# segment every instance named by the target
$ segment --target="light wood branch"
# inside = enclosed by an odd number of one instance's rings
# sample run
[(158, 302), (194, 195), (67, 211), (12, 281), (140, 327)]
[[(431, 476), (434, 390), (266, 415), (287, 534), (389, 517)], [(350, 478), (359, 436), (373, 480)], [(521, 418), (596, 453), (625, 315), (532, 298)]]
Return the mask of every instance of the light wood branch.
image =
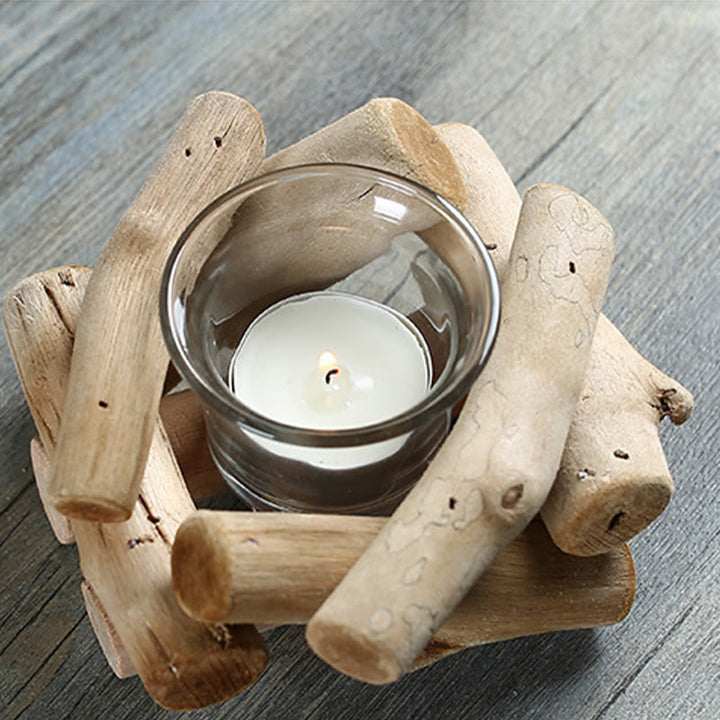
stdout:
[(265, 151), (261, 118), (249, 103), (226, 92), (210, 92), (195, 99), (188, 107), (156, 167), (113, 234), (100, 257), (88, 287), (80, 317), (50, 485), (51, 500), (63, 514), (80, 519), (113, 522), (127, 520), (134, 506), (153, 435), (158, 405), (168, 365), (168, 354), (161, 333), (158, 308), (161, 274), (174, 244), (191, 219), (212, 199), (255, 172)]
[[(182, 520), (196, 509), (186, 489), (160, 421), (155, 422), (149, 457), (131, 518), (123, 523), (104, 524), (75, 520), (71, 521), (84, 575), (150, 695), (160, 704), (171, 709), (190, 709), (213, 704), (237, 694), (258, 677), (267, 660), (267, 646), (253, 626), (198, 624), (179, 609), (171, 587), (170, 553), (174, 536)], [(50, 270), (24, 280), (10, 292), (3, 304), (3, 323), (28, 403), (46, 452), (51, 456), (62, 418), (61, 406), (67, 385), (71, 352), (81, 300), (90, 276), (89, 268), (63, 268)]]
[[(604, 552), (632, 538), (662, 513), (673, 493), (673, 483), (658, 434), (658, 424), (665, 415), (675, 424), (681, 424), (690, 416), (693, 406), (692, 394), (676, 381), (664, 374), (639, 354), (606, 317), (601, 316), (596, 329), (584, 382), (568, 436), (558, 475), (541, 514), (555, 542), (566, 552), (581, 555), (592, 555)], [(522, 201), (510, 177), (488, 144), (474, 128), (458, 123), (446, 123), (435, 127), (439, 137), (450, 149), (464, 178), (469, 193), (465, 213), (488, 247), (502, 281), (509, 271), (508, 260)]]
[(384, 683), (396, 680), (406, 671), (463, 596), (507, 544), (529, 523), (545, 501), (557, 472), (570, 422), (579, 396), (595, 328), (609, 276), (614, 247), (612, 230), (600, 213), (585, 200), (559, 185), (538, 185), (526, 192), (503, 289), (503, 318), (491, 358), (472, 391), (452, 431), (422, 477), (369, 547), (309, 622), (305, 636), (315, 652), (335, 668), (366, 682)]

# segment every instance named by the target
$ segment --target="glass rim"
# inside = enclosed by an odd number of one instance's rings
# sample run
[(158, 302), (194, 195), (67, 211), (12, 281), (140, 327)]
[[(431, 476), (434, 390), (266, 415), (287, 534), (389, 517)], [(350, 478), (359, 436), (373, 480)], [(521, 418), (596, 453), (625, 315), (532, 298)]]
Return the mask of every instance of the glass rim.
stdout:
[[(424, 416), (432, 419), (453, 405), (465, 395), (488, 361), (496, 338), (500, 319), (500, 290), (495, 266), (479, 234), (459, 210), (445, 198), (417, 182), (383, 170), (350, 163), (314, 163), (287, 167), (256, 176), (231, 188), (212, 201), (195, 216), (183, 231), (173, 248), (163, 269), (159, 300), (161, 329), (171, 359), (182, 377), (204, 403), (247, 429), (281, 442), (322, 447), (361, 445), (382, 441), (413, 431)], [(436, 393), (433, 387), (424, 398), (403, 412), (390, 418), (364, 426), (344, 429), (316, 429), (284, 423), (261, 414), (241, 402), (224, 383), (217, 388), (198, 368), (187, 350), (173, 310), (173, 288), (179, 260), (198, 226), (224, 205), (243, 196), (248, 197), (282, 181), (331, 176), (340, 172), (370, 179), (400, 191), (411, 192), (437, 213), (440, 218), (455, 224), (479, 254), (489, 285), (490, 304), (484, 341), (479, 348), (479, 358), (457, 378), (450, 378)]]

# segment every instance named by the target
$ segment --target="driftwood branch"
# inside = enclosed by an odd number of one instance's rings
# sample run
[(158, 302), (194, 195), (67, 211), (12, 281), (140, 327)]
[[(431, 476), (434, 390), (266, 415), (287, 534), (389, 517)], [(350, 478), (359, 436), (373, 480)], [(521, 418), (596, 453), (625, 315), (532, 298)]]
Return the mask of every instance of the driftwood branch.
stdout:
[[(137, 671), (152, 698), (170, 709), (189, 709), (216, 703), (240, 692), (260, 674), (267, 660), (267, 647), (254, 626), (210, 625), (196, 622), (183, 613), (176, 602), (171, 585), (170, 549), (181, 520), (196, 510), (184, 484), (160, 421), (154, 427), (148, 462), (130, 520), (123, 523), (105, 524), (74, 520), (70, 524), (77, 543), (83, 574), (127, 653), (130, 663)], [(25, 279), (10, 292), (3, 305), (3, 320), (9, 343), (36, 426), (47, 454), (52, 455), (62, 416), (61, 405), (66, 388), (78, 312), (91, 270), (83, 268), (58, 268)]]
[(153, 435), (158, 404), (168, 364), (168, 354), (161, 334), (158, 307), (161, 274), (173, 245), (192, 218), (216, 196), (256, 172), (264, 152), (264, 137), (260, 117), (248, 102), (227, 93), (213, 92), (197, 97), (188, 108), (152, 174), (114, 232), (99, 259), (87, 291), (79, 321), (50, 486), (51, 499), (62, 513), (79, 519), (115, 522), (128, 519), (134, 506)]
[[(601, 316), (596, 329), (585, 378), (568, 436), (558, 475), (542, 511), (542, 516), (554, 540), (564, 551), (579, 555), (591, 555), (603, 552), (628, 540), (647, 526), (662, 512), (672, 495), (673, 484), (658, 434), (658, 424), (666, 415), (676, 424), (681, 424), (691, 415), (693, 400), (690, 392), (644, 359), (605, 317)], [(440, 138), (451, 150), (465, 181), (469, 196), (464, 212), (487, 245), (502, 281), (509, 271), (508, 260), (521, 205), (520, 197), (505, 169), (481, 135), (473, 128), (457, 123), (448, 123), (434, 127)]]
[(611, 228), (597, 210), (571, 191), (552, 185), (538, 185), (527, 191), (520, 216), (503, 289), (503, 318), (493, 353), (480, 379), (475, 383), (455, 426), (427, 470), (373, 542), (307, 625), (307, 639), (314, 651), (337, 669), (367, 682), (384, 683), (398, 679), (409, 667), (454, 607), (500, 552), (529, 522), (543, 504), (557, 472), (570, 422), (578, 399), (613, 256), (614, 238)]

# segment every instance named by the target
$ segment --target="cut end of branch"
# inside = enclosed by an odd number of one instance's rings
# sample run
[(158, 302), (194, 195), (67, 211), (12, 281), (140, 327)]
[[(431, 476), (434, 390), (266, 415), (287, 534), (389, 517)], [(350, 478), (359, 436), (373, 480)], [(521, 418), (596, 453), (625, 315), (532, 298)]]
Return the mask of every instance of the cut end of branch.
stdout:
[(672, 497), (673, 485), (671, 476), (641, 477), (630, 475), (624, 479), (616, 478), (614, 484), (604, 489), (598, 487), (588, 498), (588, 502), (573, 507), (574, 516), (570, 517), (567, 511), (558, 519), (543, 512), (543, 519), (556, 545), (565, 552), (573, 555), (586, 557), (599, 555), (621, 546), (652, 523), (664, 510)]
[(59, 496), (50, 496), (50, 503), (63, 515), (69, 518), (86, 521), (106, 523), (117, 523), (129, 520), (132, 510), (102, 498), (93, 498), (85, 496), (71, 495), (63, 495)]
[(218, 536), (219, 532), (216, 523), (206, 521), (206, 512), (198, 511), (187, 518), (180, 527), (173, 543), (171, 564), (174, 590), (179, 605), (191, 617), (204, 622), (221, 622), (226, 620), (231, 604), (230, 590), (232, 570), (230, 560), (224, 550), (225, 545)]
[(394, 682), (401, 678), (405, 671), (393, 655), (355, 629), (342, 624), (323, 620), (317, 616), (309, 622), (306, 631), (306, 639), (311, 648), (318, 656), (337, 670), (351, 677), (371, 684), (380, 685)]
[(444, 197), (461, 210), (466, 207), (468, 196), (456, 160), (435, 130), (415, 109), (403, 101), (396, 98), (383, 97), (371, 100), (367, 107), (379, 115), (384, 115), (388, 118), (398, 140), (398, 146), (403, 148), (408, 162), (414, 165), (413, 170), (422, 183)]
[(257, 680), (267, 664), (269, 653), (266, 643), (254, 626), (244, 625), (235, 625), (224, 628), (223, 642), (218, 642), (216, 652), (208, 652), (206, 647), (199, 653), (181, 658), (169, 658), (167, 663), (150, 676), (143, 679), (146, 689), (155, 701), (167, 709), (176, 711), (197, 709), (225, 701), (237, 695)]

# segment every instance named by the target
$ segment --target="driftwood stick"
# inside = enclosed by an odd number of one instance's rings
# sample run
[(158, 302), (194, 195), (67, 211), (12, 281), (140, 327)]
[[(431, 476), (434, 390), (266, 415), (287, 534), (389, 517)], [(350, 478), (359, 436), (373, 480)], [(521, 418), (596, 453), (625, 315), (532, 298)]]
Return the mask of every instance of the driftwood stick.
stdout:
[[(297, 292), (324, 288), (343, 278), (389, 250), (393, 238), (404, 233), (421, 230), (437, 222), (437, 216), (419, 203), (408, 203), (406, 214), (390, 222), (374, 210), (380, 197), (391, 205), (394, 197), (392, 191), (359, 179), (340, 186), (334, 181), (315, 179), (312, 184), (295, 187), (284, 185), (264, 189), (260, 196), (247, 199), (235, 212), (233, 225), (217, 250), (242, 242), (243, 253), (227, 253), (224, 259), (233, 278), (233, 292), (225, 299), (217, 299), (216, 313), (223, 317), (230, 317), (262, 296), (268, 305), (277, 298)], [(419, 183), (441, 194), (462, 210), (468, 195), (454, 159), (431, 126), (418, 112), (402, 101), (392, 98), (377, 98), (262, 162), (259, 172), (264, 173), (293, 166), (317, 163), (351, 163), (391, 172)], [(243, 326), (245, 320), (242, 314), (236, 320)]]
[[(206, 625), (192, 620), (180, 610), (171, 588), (170, 548), (179, 524), (196, 509), (186, 489), (159, 419), (155, 424), (148, 462), (131, 518), (124, 523), (104, 524), (74, 520), (70, 523), (77, 543), (83, 572), (150, 695), (163, 706), (178, 710), (211, 705), (237, 694), (258, 676), (267, 661), (267, 646), (253, 626)], [(60, 409), (70, 368), (70, 356), (81, 299), (90, 275), (89, 268), (58, 268), (25, 279), (9, 293), (3, 304), (3, 320), (8, 340), (44, 449), (51, 455), (62, 417)]]
[(367, 682), (384, 683), (400, 678), (463, 596), (507, 544), (521, 532), (543, 505), (558, 469), (568, 428), (577, 402), (613, 256), (613, 231), (598, 211), (573, 192), (554, 185), (538, 185), (527, 191), (519, 220), (504, 289), (503, 319), (493, 353), (483, 374), (473, 388), (455, 426), (423, 476), (366, 551), (310, 621), (306, 635), (313, 650), (335, 668)]
[[(181, 607), (193, 617), (208, 622), (252, 622), (260, 624), (305, 624), (386, 523), (382, 517), (223, 512), (200, 510), (187, 518), (178, 531), (172, 553), (173, 585)], [(631, 556), (625, 545), (600, 558), (580, 559), (561, 552), (551, 541), (541, 522), (535, 521), (504, 550), (472, 588), (435, 635), (428, 651), (446, 646), (456, 650), (498, 640), (550, 631), (612, 624), (624, 618), (634, 597), (634, 574)]]
[[(693, 402), (691, 393), (645, 360), (605, 317), (601, 316), (598, 323), (580, 398), (572, 421), (558, 475), (541, 514), (556, 544), (566, 552), (581, 555), (599, 554), (627, 541), (653, 521), (665, 508), (672, 494), (673, 483), (658, 435), (658, 423), (667, 415), (675, 425), (683, 423), (691, 414)], [(475, 129), (458, 122), (434, 126), (439, 137), (453, 153), (465, 181), (469, 198), (464, 212), (487, 245), (502, 281), (507, 273), (511, 245), (521, 206), (521, 200), (508, 174), (487, 143)]]
[(249, 103), (228, 93), (214, 92), (199, 96), (190, 104), (155, 169), (114, 232), (99, 259), (87, 291), (79, 323), (49, 492), (58, 510), (71, 517), (106, 522), (126, 521), (134, 507), (154, 430), (156, 413), (168, 364), (168, 355), (162, 338), (157, 307), (161, 273), (174, 243), (193, 216), (216, 196), (255, 172), (265, 151), (261, 119)]

